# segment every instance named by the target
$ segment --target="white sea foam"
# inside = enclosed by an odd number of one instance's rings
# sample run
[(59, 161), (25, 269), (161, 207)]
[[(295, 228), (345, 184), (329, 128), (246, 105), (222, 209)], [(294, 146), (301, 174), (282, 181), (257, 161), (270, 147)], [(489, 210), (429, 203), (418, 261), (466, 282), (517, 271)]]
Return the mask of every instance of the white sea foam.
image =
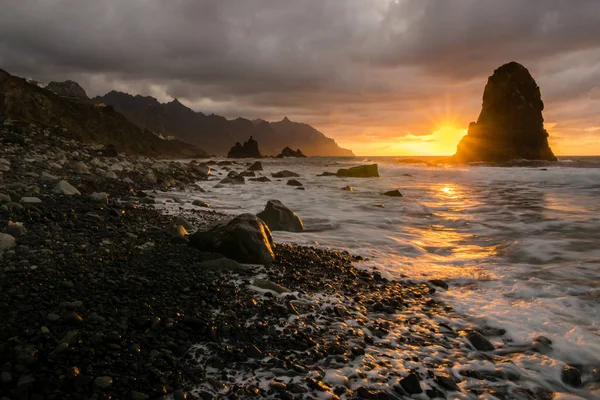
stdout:
[[(307, 191), (299, 191), (286, 184), (286, 179), (265, 183), (247, 181), (245, 185), (227, 185), (216, 188), (217, 180), (200, 184), (207, 192), (200, 195), (182, 195), (207, 201), (217, 210), (234, 214), (242, 212), (259, 213), (269, 199), (279, 199), (302, 218), (307, 229), (302, 233), (274, 232), (275, 240), (343, 249), (370, 259), (361, 264), (366, 268), (377, 268), (388, 277), (397, 278), (407, 276), (422, 279), (447, 279), (452, 289), (440, 294), (441, 298), (478, 323), (507, 330), (505, 338), (516, 344), (529, 344), (541, 334), (552, 340), (552, 351), (546, 354), (519, 353), (512, 360), (529, 379), (562, 393), (559, 398), (600, 398), (599, 383), (590, 383), (580, 391), (565, 387), (560, 380), (561, 367), (566, 363), (600, 367), (600, 200), (600, 168), (570, 168), (565, 161), (561, 167), (549, 167), (545, 170), (532, 168), (446, 167), (398, 164), (390, 160), (374, 159), (379, 163), (381, 179), (363, 179), (316, 177), (318, 173), (360, 163), (360, 159), (354, 160), (311, 158), (299, 160), (263, 160), (266, 175), (286, 168), (298, 172)], [(399, 188), (404, 198), (383, 197), (383, 191)], [(343, 379), (339, 372), (331, 371), (326, 378), (332, 381)], [(347, 185), (353, 186), (354, 192), (340, 190)]]

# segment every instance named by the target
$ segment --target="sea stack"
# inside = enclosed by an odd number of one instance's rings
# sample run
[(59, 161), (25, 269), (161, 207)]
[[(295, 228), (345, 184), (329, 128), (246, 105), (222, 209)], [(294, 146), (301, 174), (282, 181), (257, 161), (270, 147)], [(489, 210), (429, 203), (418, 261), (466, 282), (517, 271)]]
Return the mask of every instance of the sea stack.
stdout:
[(227, 158), (263, 158), (259, 150), (258, 142), (251, 137), (242, 145), (238, 142), (232, 147), (228, 153)]
[(517, 159), (557, 161), (548, 143), (548, 132), (544, 129), (542, 112), (544, 108), (539, 87), (527, 69), (517, 62), (510, 62), (499, 67), (489, 78), (484, 91), (482, 109), (477, 121), (470, 124), (467, 135), (459, 142), (456, 153), (453, 157), (454, 161), (459, 163), (480, 162), (504, 162)]

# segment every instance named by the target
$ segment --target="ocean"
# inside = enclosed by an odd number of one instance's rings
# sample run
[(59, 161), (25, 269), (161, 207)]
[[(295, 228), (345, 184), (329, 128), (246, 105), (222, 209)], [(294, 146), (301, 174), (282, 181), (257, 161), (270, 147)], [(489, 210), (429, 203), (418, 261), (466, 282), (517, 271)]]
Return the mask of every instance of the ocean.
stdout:
[[(302, 159), (262, 159), (264, 176), (283, 169), (298, 172), (305, 191), (286, 185), (287, 179), (264, 183), (247, 181), (244, 185), (218, 185), (218, 180), (199, 183), (207, 192), (200, 195), (180, 191), (179, 196), (207, 201), (214, 210), (232, 214), (261, 212), (269, 199), (279, 199), (303, 220), (306, 229), (303, 233), (274, 232), (275, 242), (287, 242), (348, 251), (367, 259), (357, 267), (379, 270), (387, 278), (421, 280), (444, 279), (451, 289), (438, 291), (440, 299), (452, 306), (463, 324), (473, 323), (506, 332), (495, 339), (526, 380), (559, 393), (556, 398), (600, 398), (600, 384), (582, 389), (566, 388), (561, 382), (561, 369), (566, 364), (577, 365), (588, 374), (600, 365), (600, 157), (562, 157), (556, 165), (539, 167), (431, 166), (396, 162), (400, 157), (315, 158)], [(317, 177), (321, 172), (368, 163), (379, 164), (380, 178), (355, 178)], [(523, 351), (542, 335), (553, 343), (547, 351)], [(387, 197), (381, 193), (398, 188), (404, 197)], [(349, 184), (354, 191), (341, 190)], [(228, 172), (216, 167), (224, 175)]]

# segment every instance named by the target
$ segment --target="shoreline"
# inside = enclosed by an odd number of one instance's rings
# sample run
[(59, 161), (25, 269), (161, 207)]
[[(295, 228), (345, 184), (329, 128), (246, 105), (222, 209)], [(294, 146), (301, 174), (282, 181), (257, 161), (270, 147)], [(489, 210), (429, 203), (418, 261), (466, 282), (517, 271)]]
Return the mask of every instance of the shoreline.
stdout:
[[(438, 300), (435, 285), (408, 280), (389, 281), (376, 272), (354, 267), (362, 259), (343, 252), (278, 243), (275, 248), (277, 262), (264, 267), (213, 269), (201, 264), (216, 257), (187, 246), (187, 238), (171, 235), (173, 217), (154, 208), (150, 191), (172, 187), (201, 191), (194, 183), (202, 178), (195, 165), (166, 163), (139, 156), (101, 157), (101, 149), (45, 135), (42, 129), (27, 128), (22, 143), (5, 145), (0, 151), (0, 158), (10, 162), (3, 172), (0, 192), (12, 198), (0, 206), (2, 229), (10, 222), (24, 223), (14, 247), (3, 251), (0, 257), (0, 335), (1, 399), (71, 399), (220, 398), (313, 398), (323, 396), (338, 398), (394, 399), (408, 396), (462, 398), (486, 394), (501, 398), (552, 398), (550, 390), (531, 390), (508, 364), (492, 350), (474, 351), (474, 341), (484, 350), (488, 344), (465, 326), (457, 326), (453, 310)], [(226, 217), (222, 214), (199, 207), (181, 212), (196, 229), (204, 229)], [(63, 178), (82, 193), (78, 195), (54, 194), (53, 187)], [(452, 367), (457, 358), (472, 360), (472, 370)], [(90, 194), (110, 193), (107, 200), (91, 200)], [(89, 173), (76, 173), (79, 161), (87, 165)], [(111, 169), (118, 178), (107, 178)], [(494, 330), (480, 329), (485, 336)]]

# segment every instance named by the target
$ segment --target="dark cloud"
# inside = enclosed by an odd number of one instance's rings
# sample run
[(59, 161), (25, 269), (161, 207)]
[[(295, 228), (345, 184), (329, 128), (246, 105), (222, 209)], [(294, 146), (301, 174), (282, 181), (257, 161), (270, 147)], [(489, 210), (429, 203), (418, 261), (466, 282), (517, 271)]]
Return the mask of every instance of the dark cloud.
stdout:
[(0, 69), (46, 81), (76, 79), (93, 95), (115, 89), (155, 96), (164, 101), (177, 97), (197, 110), (235, 116), (279, 119), (285, 115), (331, 130), (341, 142), (361, 135), (382, 139), (405, 135), (427, 136), (443, 119), (464, 126), (476, 118), (486, 77), (501, 64), (515, 59), (528, 67), (541, 86), (546, 105), (546, 120), (573, 126), (570, 136), (600, 124), (592, 109), (600, 109), (600, 2), (596, 0), (421, 0), (417, 1), (401, 0), (126, 0), (0, 0)]

